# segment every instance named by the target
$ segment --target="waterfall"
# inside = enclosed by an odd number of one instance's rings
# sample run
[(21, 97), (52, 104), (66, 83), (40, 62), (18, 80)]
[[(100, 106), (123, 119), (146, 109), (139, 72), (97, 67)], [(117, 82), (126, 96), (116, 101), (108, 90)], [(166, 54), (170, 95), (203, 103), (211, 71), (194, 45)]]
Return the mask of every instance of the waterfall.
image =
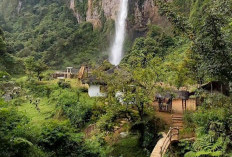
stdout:
[(16, 9), (18, 14), (19, 14), (22, 6), (22, 1), (20, 1), (19, 0), (18, 5)]
[(109, 60), (111, 64), (116, 66), (119, 65), (122, 59), (123, 55), (123, 47), (125, 38), (126, 28), (126, 20), (128, 12), (128, 0), (120, 0), (120, 7), (118, 15), (115, 23), (116, 25), (116, 31), (115, 38), (113, 44), (111, 48), (111, 52), (110, 55)]

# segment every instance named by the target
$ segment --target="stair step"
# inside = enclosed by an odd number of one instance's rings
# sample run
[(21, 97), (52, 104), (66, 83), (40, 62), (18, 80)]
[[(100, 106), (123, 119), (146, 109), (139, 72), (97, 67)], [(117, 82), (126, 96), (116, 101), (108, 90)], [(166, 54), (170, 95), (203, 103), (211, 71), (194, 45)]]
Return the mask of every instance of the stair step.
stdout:
[(182, 126), (183, 126), (183, 123), (173, 123), (172, 125), (175, 127)]
[(172, 117), (184, 117), (181, 115), (172, 115)]
[(174, 121), (171, 123), (179, 123), (183, 124), (183, 121)]
[(173, 125), (173, 127), (183, 127), (183, 125)]
[(172, 118), (172, 120), (183, 120), (183, 118)]

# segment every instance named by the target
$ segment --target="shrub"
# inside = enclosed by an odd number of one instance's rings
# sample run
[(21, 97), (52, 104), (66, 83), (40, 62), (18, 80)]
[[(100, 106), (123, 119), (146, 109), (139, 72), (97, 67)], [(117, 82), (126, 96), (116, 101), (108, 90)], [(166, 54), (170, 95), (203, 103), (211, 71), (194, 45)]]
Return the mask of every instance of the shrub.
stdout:
[(71, 88), (71, 87), (70, 83), (69, 83), (62, 81), (58, 81), (58, 86), (63, 89), (67, 88)]
[(66, 122), (51, 121), (47, 123), (46, 123), (42, 130), (43, 130), (39, 140), (39, 145), (43, 147), (47, 152), (53, 152), (55, 156), (61, 156), (59, 157), (67, 156), (71, 157), (82, 156), (99, 156), (99, 153), (93, 153), (89, 150), (85, 144), (82, 134), (80, 134), (74, 133), (74, 131), (71, 126), (69, 122), (65, 121)]
[(85, 86), (83, 86), (79, 88), (80, 92), (87, 93), (88, 93), (88, 88)]
[(30, 92), (38, 97), (42, 97), (46, 96), (49, 97), (51, 93), (53, 87), (46, 85), (41, 85), (35, 82), (30, 82), (32, 83), (26, 84), (26, 86), (30, 91)]
[(4, 71), (0, 71), (0, 81), (6, 81), (10, 79), (10, 74), (8, 74), (8, 73)]
[(38, 157), (43, 157), (44, 155), (41, 150), (38, 149), (36, 145), (31, 142), (35, 141), (31, 135), (35, 134), (31, 132), (29, 134), (30, 128), (29, 126), (28, 128), (28, 119), (24, 116), (18, 113), (14, 108), (4, 108), (2, 107), (7, 105), (1, 105), (0, 108), (0, 156), (6, 157), (10, 156), (25, 157), (33, 156)]

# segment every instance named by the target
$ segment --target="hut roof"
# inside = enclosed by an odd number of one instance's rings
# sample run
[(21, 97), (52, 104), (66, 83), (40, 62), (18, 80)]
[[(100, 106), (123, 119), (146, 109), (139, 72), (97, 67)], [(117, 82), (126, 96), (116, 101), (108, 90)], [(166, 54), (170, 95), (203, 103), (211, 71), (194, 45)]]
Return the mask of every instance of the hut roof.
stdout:
[(169, 98), (167, 99), (173, 98), (184, 99), (185, 100), (190, 99), (188, 98), (192, 95), (194, 95), (188, 91), (172, 91), (174, 92), (169, 92), (161, 94), (160, 93), (156, 94), (156, 96), (154, 97), (159, 98)]
[(90, 77), (82, 79), (82, 83), (85, 84), (89, 84), (102, 85), (106, 85), (106, 83), (104, 81), (99, 79), (95, 76), (90, 76)]
[(229, 89), (230, 91), (229, 87), (229, 83), (218, 81), (212, 81), (210, 82), (205, 84), (200, 87), (199, 89), (203, 89), (203, 90), (215, 92), (219, 92), (227, 96), (229, 96)]
[[(96, 76), (92, 73), (87, 73), (89, 74), (87, 78), (83, 77), (82, 77), (81, 81), (83, 82), (81, 83), (87, 84), (91, 84), (106, 85), (107, 83), (105, 81), (101, 80)], [(102, 71), (106, 74), (114, 74), (116, 70), (120, 70), (121, 69), (117, 66), (115, 66), (111, 68), (104, 71)], [(99, 69), (100, 71), (100, 68), (96, 68)]]
[(178, 98), (186, 100), (189, 99), (190, 93), (191, 92), (185, 91), (177, 91)]

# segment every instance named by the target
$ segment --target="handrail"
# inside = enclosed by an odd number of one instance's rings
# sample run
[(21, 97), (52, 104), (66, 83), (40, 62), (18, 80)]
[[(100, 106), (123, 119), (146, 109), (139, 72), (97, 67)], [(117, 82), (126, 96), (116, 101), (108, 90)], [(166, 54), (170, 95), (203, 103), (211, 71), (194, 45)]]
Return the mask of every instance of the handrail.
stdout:
[[(170, 142), (171, 144), (172, 138), (173, 136), (178, 135), (179, 135), (179, 127), (170, 127), (170, 128), (165, 139), (164, 140), (164, 141), (161, 147), (161, 152), (160, 150), (161, 157), (163, 156), (163, 154), (168, 147), (169, 144), (167, 143)], [(175, 130), (177, 130), (177, 133), (171, 133)]]

